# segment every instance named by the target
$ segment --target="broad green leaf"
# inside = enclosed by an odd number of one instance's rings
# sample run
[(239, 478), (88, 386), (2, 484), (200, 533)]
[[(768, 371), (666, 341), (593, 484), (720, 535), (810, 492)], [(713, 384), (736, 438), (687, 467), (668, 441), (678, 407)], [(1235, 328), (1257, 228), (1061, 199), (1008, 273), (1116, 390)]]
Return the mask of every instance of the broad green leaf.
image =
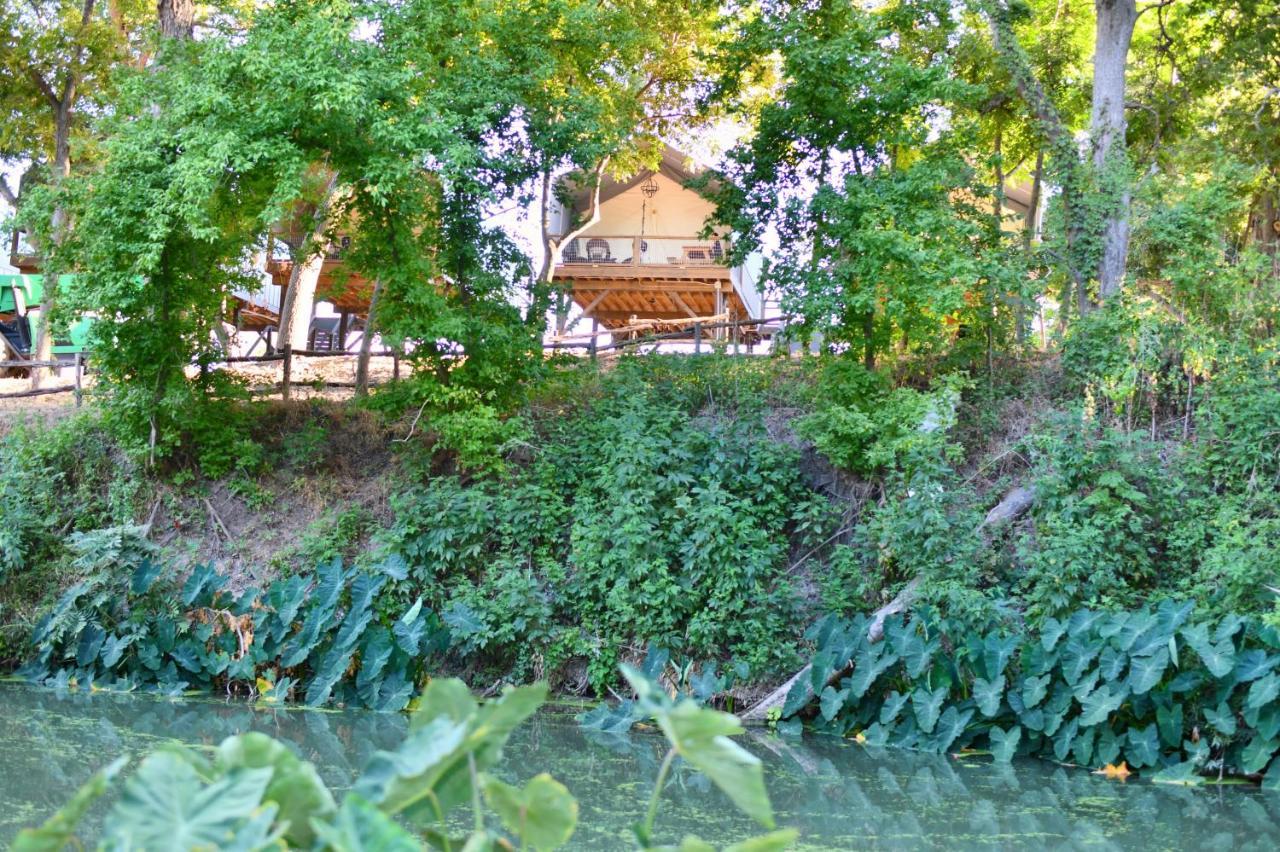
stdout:
[(1130, 765), (1134, 768), (1139, 768), (1156, 765), (1159, 760), (1160, 751), (1159, 744), (1159, 737), (1156, 724), (1153, 723), (1143, 728), (1131, 728), (1128, 732), (1126, 739), (1125, 755)]
[(421, 728), (443, 717), (455, 722), (464, 722), (473, 718), (479, 706), (472, 694), (463, 682), (455, 678), (431, 680), (419, 700), (418, 707), (410, 721), (410, 730)]
[(1234, 712), (1224, 699), (1217, 708), (1205, 707), (1204, 714), (1207, 721), (1214, 729), (1223, 735), (1229, 737), (1234, 735), (1237, 729), (1237, 720)]
[(14, 839), (13, 852), (59, 852), (74, 841), (76, 827), (95, 802), (107, 792), (111, 783), (128, 761), (128, 756), (122, 756), (98, 771), (76, 791), (73, 797), (39, 827), (23, 829)]
[(910, 697), (900, 693), (894, 689), (885, 699), (880, 709), (879, 716), (880, 724), (887, 725), (896, 720)]
[(149, 591), (162, 572), (163, 566), (152, 562), (151, 557), (144, 557), (135, 569), (131, 579), (130, 588), (130, 594), (137, 596), (144, 595)]
[(1229, 636), (1215, 643), (1208, 638), (1208, 626), (1202, 623), (1182, 629), (1182, 635), (1187, 642), (1196, 652), (1214, 677), (1221, 678), (1226, 677), (1235, 667), (1235, 651)]
[(1052, 677), (1047, 674), (1039, 677), (1028, 677), (1023, 681), (1022, 698), (1026, 708), (1034, 708), (1046, 697)]
[(1045, 651), (1052, 651), (1066, 631), (1066, 625), (1053, 617), (1049, 617), (1042, 623), (1040, 631), (1040, 639), (1042, 646)]
[(335, 812), (336, 804), (330, 792), (317, 773), (313, 764), (302, 761), (284, 744), (258, 731), (226, 738), (214, 753), (214, 767), (225, 774), (241, 768), (272, 770), (263, 798), (278, 805), (280, 818), (289, 823), (284, 836), (292, 843), (299, 846), (309, 845), (312, 839), (311, 826), (313, 820), (324, 820)]
[(1273, 671), (1280, 660), (1280, 656), (1274, 655), (1269, 655), (1261, 649), (1251, 649), (1238, 654), (1234, 672), (1235, 680), (1239, 683), (1247, 683)]
[(656, 716), (659, 725), (678, 754), (687, 762), (705, 775), (731, 799), (738, 808), (767, 828), (773, 828), (772, 810), (764, 785), (762, 768), (759, 759), (728, 738), (744, 730), (736, 717), (726, 713), (699, 707), (692, 701), (687, 700)]
[(1019, 637), (1010, 635), (1002, 637), (993, 635), (986, 638), (983, 644), (983, 663), (988, 679), (1000, 679), (1003, 675), (1006, 666), (1019, 644)]
[(989, 734), (993, 756), (998, 763), (1009, 763), (1016, 752), (1022, 733), (1020, 726), (1012, 725), (1007, 731), (995, 726), (990, 729)]
[(1172, 765), (1154, 774), (1151, 778), (1152, 783), (1185, 786), (1200, 786), (1206, 781), (1199, 773), (1195, 760), (1189, 760)]
[(423, 847), (419, 840), (363, 798), (353, 793), (346, 797), (333, 820), (329, 822), (317, 821), (311, 826), (316, 837), (327, 848), (343, 852), (420, 852)]
[(994, 717), (999, 711), (1006, 686), (1005, 677), (1001, 674), (993, 683), (983, 678), (975, 678), (973, 686), (973, 698), (983, 716), (987, 718)]
[(1245, 705), (1246, 709), (1259, 709), (1275, 700), (1280, 693), (1280, 678), (1273, 672), (1254, 681), (1249, 688)]
[(1261, 789), (1276, 792), (1280, 792), (1280, 757), (1276, 757), (1271, 763), (1263, 777), (1261, 784)]
[(944, 686), (931, 691), (921, 687), (912, 692), (912, 704), (917, 724), (922, 732), (927, 733), (932, 732), (940, 716), (943, 702), (947, 694), (947, 690)]
[(968, 709), (962, 712), (958, 711), (955, 705), (951, 705), (941, 714), (935, 727), (933, 741), (934, 748), (939, 752), (946, 752), (965, 731), (974, 715), (973, 709)]
[(1113, 684), (1109, 684), (1101, 687), (1085, 698), (1082, 702), (1082, 712), (1079, 719), (1080, 724), (1087, 727), (1106, 721), (1107, 717), (1118, 709), (1127, 695), (1127, 689)]
[(217, 847), (226, 841), (259, 805), (272, 776), (272, 770), (267, 768), (233, 770), (210, 784), (204, 783), (190, 762), (174, 752), (158, 752), (145, 759), (134, 776), (126, 783), (122, 796), (108, 815), (105, 833), (106, 842), (129, 848), (160, 849), (191, 849), (201, 847)]
[(1280, 747), (1280, 742), (1255, 735), (1241, 752), (1241, 761), (1240, 770), (1245, 773), (1250, 774), (1261, 772), (1267, 765)]
[(824, 720), (831, 721), (843, 707), (849, 693), (849, 689), (836, 690), (828, 685), (823, 691), (820, 700), (820, 711)]
[(462, 749), (467, 733), (468, 720), (457, 721), (446, 715), (439, 715), (425, 724), (412, 729), (402, 744), (394, 751), (377, 751), (367, 763), (364, 773), (353, 785), (354, 792), (391, 814), (397, 813), (432, 795), (436, 784), (454, 766), (466, 763), (466, 752)]
[(1160, 682), (1169, 663), (1169, 655), (1166, 647), (1163, 646), (1149, 656), (1135, 657), (1131, 660), (1130, 671), (1128, 679), (1128, 687), (1134, 695), (1146, 694)]
[(393, 624), (392, 631), (397, 644), (404, 653), (411, 657), (417, 657), (420, 652), (421, 641), (426, 625), (426, 619), (421, 617), (423, 600), (420, 595), (411, 607)]
[(867, 693), (876, 680), (882, 674), (898, 661), (897, 655), (883, 649), (884, 645), (871, 645), (864, 648), (855, 661), (854, 669), (849, 681), (851, 696), (855, 699), (860, 699)]
[(537, 850), (554, 850), (567, 843), (576, 826), (578, 817), (578, 803), (565, 787), (544, 772), (536, 776), (519, 789), (494, 778), (486, 777), (483, 788), (486, 800), (508, 829), (522, 841), (521, 846), (527, 845)]
[(1064, 678), (1068, 684), (1075, 684), (1083, 675), (1091, 663), (1098, 655), (1100, 651), (1100, 645), (1088, 642), (1077, 635), (1072, 635), (1068, 640), (1061, 652), (1061, 668)]
[(1168, 706), (1158, 706), (1156, 712), (1157, 724), (1160, 731), (1162, 742), (1170, 748), (1175, 748), (1180, 745), (1183, 735), (1183, 711), (1180, 703), (1175, 703)]

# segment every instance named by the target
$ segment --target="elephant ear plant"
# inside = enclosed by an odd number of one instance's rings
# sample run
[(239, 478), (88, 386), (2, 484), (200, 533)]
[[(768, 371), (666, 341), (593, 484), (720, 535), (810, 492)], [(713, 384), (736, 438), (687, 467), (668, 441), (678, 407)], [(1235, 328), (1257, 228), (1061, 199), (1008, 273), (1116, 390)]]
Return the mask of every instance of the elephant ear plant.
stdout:
[[(517, 787), (490, 774), (512, 732), (546, 701), (545, 684), (511, 688), (497, 699), (479, 704), (459, 679), (433, 680), (424, 691), (404, 741), (395, 750), (376, 753), (350, 791), (339, 800), (323, 783), (312, 764), (300, 760), (285, 744), (258, 732), (229, 737), (208, 754), (173, 745), (149, 754), (126, 781), (103, 826), (99, 849), (232, 850), (302, 849), (354, 852), (361, 850), (555, 850), (569, 842), (578, 822), (578, 803), (565, 787), (544, 772)], [(650, 843), (659, 794), (677, 754), (705, 774), (741, 808), (769, 828), (773, 823), (759, 762), (727, 737), (742, 730), (736, 718), (684, 702), (675, 704), (641, 676), (628, 672), (640, 695), (639, 703), (658, 723), (671, 745), (645, 818), (635, 832), (640, 849), (710, 850), (712, 846), (688, 837), (677, 847), (658, 847)], [(94, 802), (108, 791), (127, 760), (121, 757), (94, 776), (61, 810), (40, 827), (23, 830), (15, 842), (16, 852), (37, 852), (84, 847), (75, 830)], [(785, 848), (795, 837), (794, 832), (775, 832), (728, 848), (737, 852), (766, 852)], [(470, 808), (471, 826), (455, 812), (460, 806)]]

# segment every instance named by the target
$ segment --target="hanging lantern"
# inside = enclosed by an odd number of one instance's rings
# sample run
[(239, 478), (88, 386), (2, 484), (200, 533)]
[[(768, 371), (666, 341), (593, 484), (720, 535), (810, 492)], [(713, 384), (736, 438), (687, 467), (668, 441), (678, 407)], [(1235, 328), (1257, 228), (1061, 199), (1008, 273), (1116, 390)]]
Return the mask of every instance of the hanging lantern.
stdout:
[(651, 198), (655, 196), (658, 190), (658, 186), (651, 173), (641, 184), (641, 191), (646, 198)]

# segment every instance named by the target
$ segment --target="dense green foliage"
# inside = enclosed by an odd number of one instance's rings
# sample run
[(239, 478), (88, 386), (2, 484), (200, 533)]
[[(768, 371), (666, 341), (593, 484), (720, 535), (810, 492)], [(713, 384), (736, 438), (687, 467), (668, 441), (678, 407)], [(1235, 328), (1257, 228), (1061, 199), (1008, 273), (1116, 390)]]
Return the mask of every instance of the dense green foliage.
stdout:
[(554, 670), (571, 657), (588, 657), (590, 681), (602, 687), (629, 649), (653, 642), (691, 658), (735, 657), (759, 674), (778, 670), (788, 659), (797, 599), (786, 571), (792, 543), (808, 541), (815, 510), (824, 515), (825, 503), (805, 488), (794, 449), (769, 437), (763, 418), (765, 397), (775, 373), (768, 365), (722, 361), (709, 371), (685, 358), (626, 360), (605, 376), (586, 371), (565, 376), (593, 381), (574, 411), (533, 410), (530, 462), (476, 478), (434, 477), (400, 494), (387, 544), (406, 562), (411, 580), (455, 628), (454, 635), (472, 649), (489, 652), (521, 676)]
[[(147, 688), (175, 694), (189, 688), (237, 691), (279, 701), (295, 697), (310, 704), (338, 703), (381, 709), (404, 709), (426, 677), (433, 659), (446, 650), (450, 637), (434, 613), (419, 600), (401, 608), (393, 595), (383, 594), (388, 575), (345, 570), (339, 560), (319, 568), (313, 576), (296, 575), (276, 581), (262, 594), (252, 589), (236, 594), (226, 590), (229, 578), (207, 565), (197, 566), (180, 586), (136, 544), (131, 548), (118, 548), (103, 565), (91, 565), (87, 575), (65, 592), (35, 630), (36, 657), (23, 669), (26, 677), (54, 684), (89, 683), (121, 689)], [(137, 541), (136, 530), (116, 531), (116, 539)], [(120, 570), (133, 563), (133, 572)]]
[[(301, 761), (285, 744), (258, 732), (228, 737), (207, 755), (175, 745), (147, 755), (129, 779), (109, 814), (101, 840), (104, 847), (191, 849), (317, 849), (344, 852), (373, 848), (387, 850), (512, 848), (512, 838), (523, 848), (560, 849), (571, 837), (579, 819), (578, 804), (568, 789), (544, 772), (518, 788), (490, 774), (512, 732), (543, 704), (546, 685), (516, 687), (481, 705), (458, 680), (435, 680), (428, 686), (411, 718), (408, 736), (396, 750), (376, 752), (340, 804), (309, 762)], [(654, 843), (658, 805), (673, 757), (677, 754), (727, 794), (738, 807), (768, 829), (774, 826), (760, 761), (728, 738), (743, 731), (735, 717), (687, 703), (674, 704), (641, 677), (631, 675), (636, 686), (646, 692), (645, 710), (670, 742), (670, 753), (657, 777), (647, 816), (634, 830), (638, 849), (675, 849)], [(21, 852), (80, 846), (75, 830), (92, 803), (108, 791), (128, 757), (122, 757), (99, 772), (57, 813), (42, 826), (21, 832), (14, 847)], [(795, 840), (795, 831), (779, 830), (725, 848), (725, 852), (767, 852), (786, 848)], [(711, 852), (716, 846), (687, 836), (678, 847), (686, 852)], [(464, 822), (454, 814), (469, 807), (472, 831), (459, 837)]]
[(989, 749), (1001, 762), (1018, 755), (1037, 755), (1092, 767), (1125, 760), (1130, 767), (1154, 772), (1156, 780), (1184, 784), (1202, 783), (1201, 772), (1266, 773), (1266, 786), (1280, 786), (1280, 654), (1280, 632), (1251, 619), (1228, 615), (1214, 622), (1194, 619), (1192, 605), (1165, 602), (1155, 609), (1113, 612), (1079, 611), (1062, 620), (1050, 618), (1031, 636), (920, 614), (908, 621), (896, 616), (885, 623), (883, 642), (869, 640), (867, 618), (823, 619), (808, 633), (817, 649), (810, 674), (789, 692), (782, 714), (790, 716), (816, 701), (815, 727), (843, 734), (857, 733), (864, 741), (944, 752), (968, 747)]

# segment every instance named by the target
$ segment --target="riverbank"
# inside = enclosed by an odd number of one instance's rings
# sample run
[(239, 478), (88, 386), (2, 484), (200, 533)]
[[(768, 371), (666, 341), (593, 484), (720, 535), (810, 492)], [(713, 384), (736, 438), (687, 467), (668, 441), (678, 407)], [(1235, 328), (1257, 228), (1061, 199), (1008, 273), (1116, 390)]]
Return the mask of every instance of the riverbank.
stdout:
[[(1262, 354), (1222, 361), (1211, 384), (1119, 403), (1096, 365), (1068, 346), (1062, 356), (1012, 362), (975, 375), (925, 363), (874, 374), (845, 359), (772, 359), (670, 356), (623, 359), (607, 368), (582, 363), (550, 369), (507, 414), (482, 401), (438, 400), (414, 380), (388, 387), (365, 403), (226, 404), (194, 418), (180, 451), (156, 461), (116, 443), (93, 409), (54, 428), (16, 427), (7, 432), (3, 476), (5, 572), (0, 587), (4, 658), (54, 680), (120, 679), (176, 691), (187, 687), (370, 707), (403, 707), (425, 675), (457, 673), (478, 691), (543, 679), (559, 694), (609, 697), (618, 690), (617, 665), (662, 656), (665, 683), (741, 713), (816, 659), (825, 637), (807, 630), (825, 616), (891, 611), (879, 632), (925, 631), (944, 617), (960, 637), (1038, 636), (1083, 609), (1154, 618), (1163, 604), (1191, 604), (1195, 616), (1169, 633), (1206, 623), (1210, 638), (1180, 634), (1177, 641), (1221, 668), (1229, 639), (1232, 659), (1265, 650), (1276, 627), (1273, 585), (1280, 454), (1260, 437), (1279, 427), (1280, 389)], [(1161, 756), (1266, 768), (1270, 727), (1238, 716), (1275, 698), (1247, 695), (1268, 670), (1256, 668), (1231, 700), (1258, 706), (1187, 708), (1184, 727), (1203, 730), (1208, 712), (1237, 727), (1207, 751), (1187, 750), (1172, 732)], [(799, 714), (851, 735), (878, 736), (865, 704), (845, 696), (834, 657), (801, 704), (784, 689), (760, 721)], [(1039, 671), (1021, 669), (994, 691), (1000, 671), (978, 671), (949, 643), (933, 662), (967, 669), (947, 676), (955, 691), (931, 706), (954, 723), (976, 708), (973, 677), (982, 677), (996, 698)], [(1095, 687), (1128, 679), (1130, 647), (1115, 647), (1110, 669), (1060, 708), (1069, 720)], [(970, 715), (956, 730), (985, 743), (994, 712)], [(886, 683), (875, 699), (902, 698), (921, 671), (905, 671), (902, 684)], [(1130, 713), (1149, 737), (1152, 707)], [(1079, 692), (1077, 676), (1062, 669), (1062, 690)], [(1114, 637), (1100, 634), (1086, 670)], [(1177, 675), (1166, 661), (1150, 689)], [(1124, 743), (1111, 741), (1099, 754), (1124, 754)], [(1263, 733), (1244, 762), (1249, 730)], [(1226, 632), (1233, 612), (1248, 617)]]

